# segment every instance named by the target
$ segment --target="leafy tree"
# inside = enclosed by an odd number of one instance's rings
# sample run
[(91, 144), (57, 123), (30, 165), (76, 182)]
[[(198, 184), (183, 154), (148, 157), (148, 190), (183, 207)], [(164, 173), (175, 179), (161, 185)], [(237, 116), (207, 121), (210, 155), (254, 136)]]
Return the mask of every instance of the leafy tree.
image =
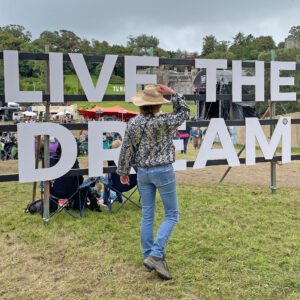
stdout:
[(178, 51), (173, 52), (175, 51), (168, 51), (170, 58), (185, 59), (188, 57), (188, 53), (187, 51), (183, 51), (179, 49), (176, 50)]
[(245, 57), (249, 55), (249, 49), (247, 49), (247, 47), (241, 45), (233, 44), (234, 45), (230, 46), (229, 51), (230, 52), (235, 56), (235, 58), (240, 60), (245, 59)]
[(90, 41), (89, 41), (86, 39), (82, 39), (81, 41), (80, 39), (79, 46), (79, 51), (80, 53), (84, 53), (85, 55), (89, 55), (93, 54), (92, 47)]
[(229, 51), (233, 53), (235, 55), (236, 59), (245, 60), (256, 60), (261, 52), (269, 50), (277, 48), (276, 47), (275, 42), (271, 36), (260, 36), (256, 38), (252, 35), (250, 33), (247, 37), (242, 33), (239, 32), (234, 38), (233, 44), (230, 46)]
[(221, 41), (217, 43), (215, 51), (224, 52), (228, 51), (228, 49), (230, 42), (228, 41)]
[(98, 40), (92, 39), (92, 50), (91, 50), (94, 55), (99, 55), (99, 56), (107, 54), (111, 54), (110, 51), (110, 47), (108, 43), (109, 42), (104, 41), (100, 42)]
[(59, 51), (62, 49), (59, 49), (59, 38), (60, 40), (59, 32), (57, 31), (52, 32), (45, 30), (47, 31), (43, 31), (40, 35), (40, 39), (34, 41), (33, 43), (37, 43), (42, 44), (45, 46), (47, 43), (50, 47), (51, 51), (55, 51), (55, 50)]
[[(20, 60), (19, 63), (19, 71), (21, 76), (26, 77), (32, 77), (44, 79), (45, 66), (45, 62), (44, 61), (32, 60)], [(23, 43), (20, 47), (19, 51), (24, 52), (35, 53), (44, 52), (44, 49), (42, 49), (33, 44), (29, 43)]]
[(6, 26), (0, 27), (0, 31), (9, 33), (10, 34), (16, 38), (23, 40), (29, 43), (32, 37), (30, 31), (25, 31), (25, 27), (20, 25), (12, 24)]
[(232, 60), (236, 59), (236, 58), (235, 54), (229, 51), (223, 52), (225, 51), (215, 51), (212, 53), (205, 57), (212, 59), (223, 59)]
[(276, 47), (276, 45), (272, 37), (270, 36), (259, 36), (253, 40), (253, 46), (256, 50), (260, 52), (268, 50), (275, 49)]
[(130, 55), (131, 55), (131, 50), (133, 50), (127, 47), (125, 47), (121, 45), (112, 45), (110, 48), (110, 54), (117, 54), (121, 56)]
[(287, 37), (292, 38), (300, 38), (300, 26), (292, 26), (290, 30), (289, 31), (290, 35)]
[(218, 43), (214, 35), (207, 35), (209, 36), (205, 36), (203, 39), (202, 53), (201, 54), (202, 56), (206, 56), (214, 52), (215, 51), (218, 44)]
[[(109, 54), (115, 54), (121, 56), (131, 55), (131, 49), (127, 47), (125, 47), (121, 45), (112, 45), (109, 50)], [(114, 75), (119, 76), (124, 78), (124, 72), (125, 74), (124, 68), (124, 64), (116, 64), (114, 70)]]
[(80, 44), (81, 40), (76, 34), (71, 31), (65, 30), (60, 30), (59, 47), (67, 52), (79, 52), (80, 48)]
[(133, 35), (128, 36), (127, 47), (132, 49), (132, 53), (143, 55), (145, 55), (149, 54), (150, 47), (157, 48), (159, 44), (159, 39), (151, 35), (151, 36), (145, 35), (147, 34), (143, 34), (136, 37), (131, 36)]
[(279, 49), (285, 48), (285, 42), (279, 42), (277, 46), (278, 50)]
[(49, 44), (50, 48), (54, 50), (55, 51), (60, 51), (66, 53), (68, 53), (79, 52), (80, 48), (81, 39), (74, 33), (72, 31), (64, 30), (60, 30), (59, 32), (57, 31), (52, 32), (50, 31), (43, 31), (40, 35), (40, 39), (44, 40), (45, 44)]
[(24, 42), (24, 40), (17, 38), (6, 32), (0, 31), (0, 49), (1, 51), (6, 50), (19, 50), (21, 46)]
[(166, 51), (161, 48), (155, 48), (153, 54), (154, 56), (159, 57), (166, 58), (170, 58), (170, 53)]
[(236, 34), (233, 38), (233, 45), (244, 45), (245, 43), (245, 35), (242, 33), (240, 32)]
[(236, 34), (234, 38), (233, 36), (233, 45), (246, 46), (252, 43), (254, 39), (254, 36), (251, 34), (250, 34), (247, 36), (246, 36), (242, 33), (240, 32)]

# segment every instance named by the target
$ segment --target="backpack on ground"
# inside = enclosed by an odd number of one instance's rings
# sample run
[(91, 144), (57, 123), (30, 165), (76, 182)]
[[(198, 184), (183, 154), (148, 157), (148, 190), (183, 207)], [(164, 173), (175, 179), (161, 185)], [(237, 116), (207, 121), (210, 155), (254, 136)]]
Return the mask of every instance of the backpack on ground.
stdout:
[(37, 200), (28, 204), (24, 211), (24, 212), (28, 213), (29, 212), (31, 214), (40, 213), (41, 211), (42, 204), (42, 200), (40, 199), (38, 200)]

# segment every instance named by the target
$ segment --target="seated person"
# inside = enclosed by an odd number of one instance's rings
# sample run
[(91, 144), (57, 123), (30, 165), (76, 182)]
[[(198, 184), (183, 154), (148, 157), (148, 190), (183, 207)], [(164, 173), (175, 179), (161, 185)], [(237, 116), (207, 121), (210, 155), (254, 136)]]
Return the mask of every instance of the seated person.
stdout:
[[(77, 191), (79, 186), (85, 181), (82, 175), (77, 176), (71, 176), (61, 177), (54, 180), (50, 187), (50, 194), (59, 199), (65, 199), (70, 197)], [(81, 190), (81, 201), (83, 201), (87, 191), (87, 196), (86, 203), (87, 207), (92, 210), (101, 211), (97, 203), (97, 199), (93, 188), (89, 186)], [(59, 159), (61, 155), (61, 147), (60, 144), (57, 148), (56, 155), (50, 158), (50, 166), (53, 166)], [(72, 209), (79, 209), (79, 193), (74, 195), (75, 198), (72, 202)], [(72, 169), (76, 169), (79, 168), (79, 163), (77, 159), (76, 159), (75, 163)], [(58, 206), (51, 200), (52, 204), (52, 209), (56, 209), (53, 206)], [(83, 203), (80, 204), (83, 205)]]
[[(107, 201), (111, 200), (111, 203), (117, 201), (121, 203), (122, 203), (122, 194), (118, 192), (112, 191), (109, 187), (105, 186), (102, 194), (102, 198), (98, 200), (98, 204), (103, 207), (107, 206), (106, 200)], [(113, 182), (114, 186), (116, 190), (123, 191), (125, 187), (128, 190), (137, 185), (137, 175), (135, 174), (130, 174), (129, 176), (130, 182), (130, 186), (124, 186), (120, 181), (120, 177), (117, 173), (112, 173), (111, 175), (111, 179)], [(118, 139), (112, 142), (112, 150), (121, 146), (122, 142), (122, 141)], [(115, 162), (113, 161), (108, 161), (108, 166), (116, 166)]]

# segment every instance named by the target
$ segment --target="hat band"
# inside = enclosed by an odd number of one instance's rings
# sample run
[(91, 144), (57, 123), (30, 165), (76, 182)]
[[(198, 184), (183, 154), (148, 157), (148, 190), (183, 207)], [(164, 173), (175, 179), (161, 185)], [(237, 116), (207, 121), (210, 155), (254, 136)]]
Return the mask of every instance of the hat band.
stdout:
[(153, 93), (153, 91), (150, 91), (150, 92), (146, 90), (144, 90), (143, 93), (148, 96), (155, 97), (155, 98), (163, 96), (162, 95), (162, 94), (158, 92), (159, 93)]
[(161, 95), (157, 97), (156, 95), (156, 97), (152, 95), (151, 96), (144, 93), (142, 96), (143, 100), (144, 100), (151, 103), (160, 102), (164, 101), (163, 96)]

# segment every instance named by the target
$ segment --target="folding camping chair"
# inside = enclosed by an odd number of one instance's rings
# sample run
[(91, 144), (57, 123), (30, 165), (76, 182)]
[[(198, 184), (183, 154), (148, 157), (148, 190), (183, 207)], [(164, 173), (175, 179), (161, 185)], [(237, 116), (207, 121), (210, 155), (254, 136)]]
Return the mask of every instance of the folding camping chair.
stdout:
[[(131, 198), (136, 191), (138, 191), (137, 180), (137, 175), (135, 174), (129, 175), (130, 185), (123, 185), (120, 181), (120, 176), (115, 173), (111, 173), (106, 175), (106, 177), (100, 177), (96, 179), (104, 184), (103, 198), (104, 202), (107, 206), (110, 214), (112, 214), (112, 206), (114, 202), (121, 202), (121, 204), (118, 208), (114, 213), (118, 213), (123, 206), (129, 201), (136, 206), (141, 209), (142, 207), (134, 201)], [(117, 196), (115, 199), (111, 199), (110, 195), (111, 191), (115, 192)], [(129, 197), (123, 193), (131, 191)]]
[[(49, 218), (62, 211), (64, 211), (74, 218), (76, 218), (74, 214), (69, 211), (69, 208), (79, 209), (80, 213), (80, 217), (82, 217), (84, 210), (86, 206), (86, 202), (89, 192), (90, 187), (95, 184), (95, 179), (91, 178), (86, 180), (83, 180), (82, 176), (73, 176), (69, 177), (62, 177), (55, 179), (53, 183), (50, 188), (50, 195), (49, 199), (50, 203), (50, 213)], [(53, 166), (59, 159), (58, 157), (50, 157), (50, 166)], [(43, 188), (45, 184), (41, 183), (41, 198), (44, 199), (44, 191)], [(72, 168), (78, 168), (78, 162), (77, 160)], [(43, 200), (42, 202), (42, 209), (43, 207)]]

